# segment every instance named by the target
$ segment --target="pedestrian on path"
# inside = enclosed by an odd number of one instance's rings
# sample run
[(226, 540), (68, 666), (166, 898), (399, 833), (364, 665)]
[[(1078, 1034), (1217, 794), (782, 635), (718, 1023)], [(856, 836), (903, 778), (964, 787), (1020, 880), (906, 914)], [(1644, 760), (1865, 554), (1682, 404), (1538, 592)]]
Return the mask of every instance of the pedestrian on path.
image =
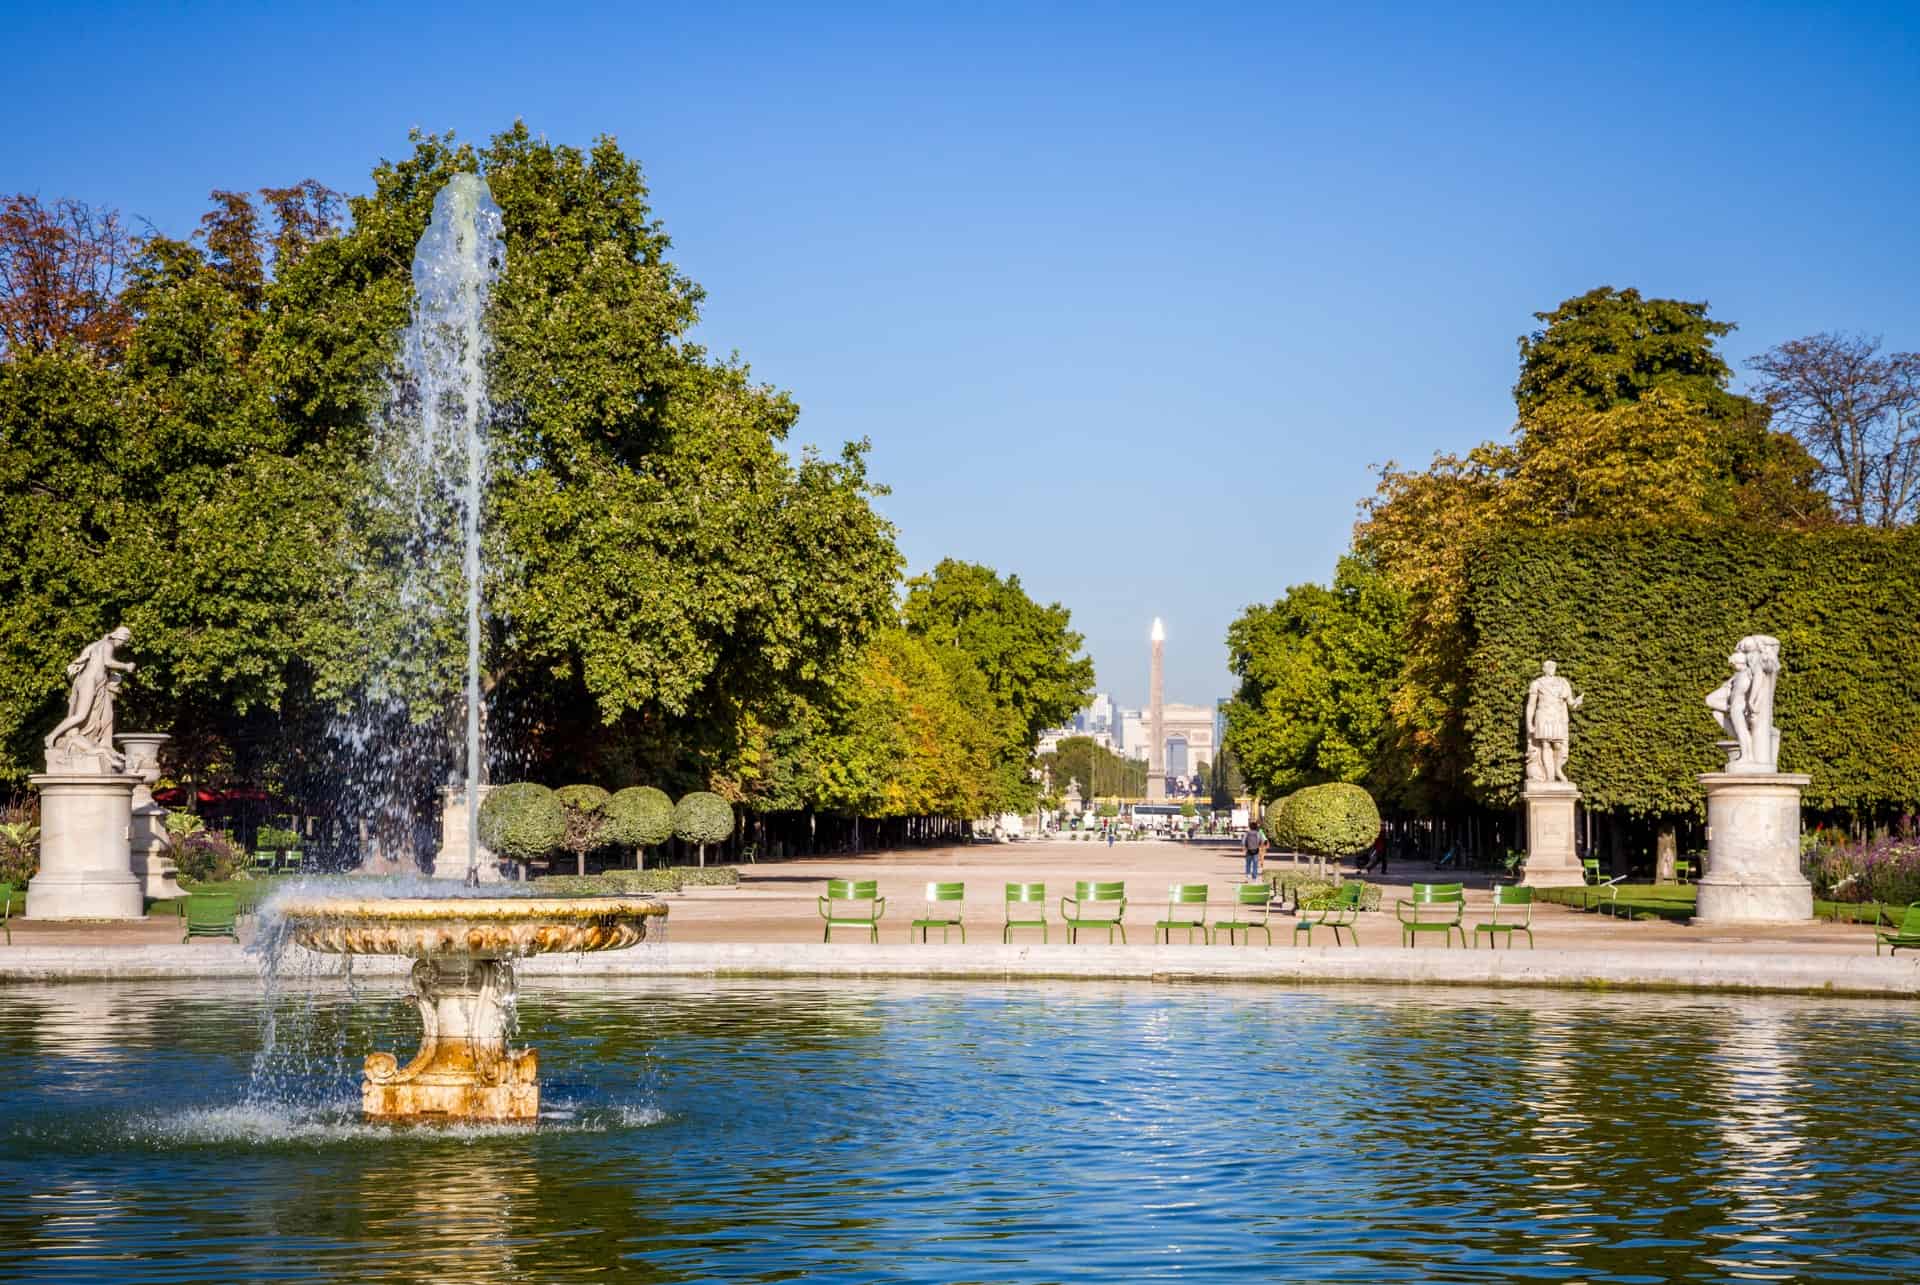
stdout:
[(1115, 827), (1110, 824), (1106, 829), (1106, 844), (1110, 848), (1115, 844)]
[(1252, 882), (1258, 879), (1260, 873), (1261, 859), (1265, 846), (1265, 838), (1259, 826), (1250, 824), (1244, 836), (1244, 874), (1246, 882)]

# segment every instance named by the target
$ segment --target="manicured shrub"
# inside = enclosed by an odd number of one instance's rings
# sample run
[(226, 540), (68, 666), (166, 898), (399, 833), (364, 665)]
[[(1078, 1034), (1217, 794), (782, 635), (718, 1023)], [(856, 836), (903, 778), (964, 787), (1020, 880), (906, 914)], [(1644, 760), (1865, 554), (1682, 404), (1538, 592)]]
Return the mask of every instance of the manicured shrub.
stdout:
[(1357, 856), (1367, 851), (1380, 833), (1381, 822), (1378, 810), (1371, 796), (1359, 786), (1343, 783), (1331, 783), (1304, 788), (1290, 796), (1285, 806), (1286, 822), (1298, 850), (1326, 857), (1340, 858)]
[[(648, 848), (666, 842), (674, 834), (674, 806), (670, 796), (650, 785), (624, 788), (612, 795), (606, 807), (607, 842), (633, 848), (638, 855)], [(645, 862), (637, 856), (636, 867)]]
[(671, 867), (667, 872), (681, 887), (704, 886), (736, 886), (740, 883), (739, 871), (733, 867), (682, 867)]
[(0, 810), (0, 881), (21, 889), (38, 871), (40, 825), (37, 801), (7, 806)]
[(566, 819), (561, 846), (576, 855), (576, 875), (585, 876), (585, 854), (606, 844), (606, 808), (611, 796), (601, 787), (589, 784), (578, 784), (561, 787), (553, 793), (561, 805)]
[(627, 870), (606, 871), (592, 876), (556, 875), (539, 877), (532, 881), (536, 893), (549, 896), (628, 896), (670, 893), (679, 891), (680, 882), (670, 871), (656, 869), (643, 871)]
[(1264, 812), (1261, 823), (1262, 829), (1273, 848), (1285, 852), (1293, 852), (1299, 849), (1298, 837), (1290, 816), (1289, 808), (1296, 795), (1289, 794), (1269, 804)]
[(186, 882), (197, 884), (224, 882), (232, 878), (241, 865), (243, 858), (242, 850), (226, 834), (201, 829), (174, 843), (173, 855), (179, 875)]
[(478, 824), (481, 843), (499, 858), (517, 862), (542, 860), (561, 847), (566, 835), (567, 824), (565, 810), (553, 791), (535, 783), (516, 783), (496, 787), (487, 794), (481, 805)]
[(733, 833), (734, 819), (731, 806), (719, 796), (705, 791), (695, 791), (683, 797), (674, 808), (674, 832), (682, 841), (697, 845), (699, 865), (704, 867), (704, 853), (706, 845), (725, 841)]

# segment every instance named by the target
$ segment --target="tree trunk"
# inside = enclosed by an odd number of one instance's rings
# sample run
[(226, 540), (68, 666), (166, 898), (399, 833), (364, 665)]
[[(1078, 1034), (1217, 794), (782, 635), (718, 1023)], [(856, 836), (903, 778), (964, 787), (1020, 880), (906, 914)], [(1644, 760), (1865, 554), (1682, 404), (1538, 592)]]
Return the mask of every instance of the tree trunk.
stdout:
[(705, 842), (698, 843), (698, 863), (701, 868), (704, 868), (704, 864)]
[(1677, 880), (1676, 864), (1677, 856), (1677, 830), (1670, 820), (1660, 826), (1657, 835), (1655, 884), (1674, 884)]
[(583, 877), (586, 875), (585, 862), (585, 850), (576, 851), (576, 861), (577, 865), (576, 872), (577, 876)]

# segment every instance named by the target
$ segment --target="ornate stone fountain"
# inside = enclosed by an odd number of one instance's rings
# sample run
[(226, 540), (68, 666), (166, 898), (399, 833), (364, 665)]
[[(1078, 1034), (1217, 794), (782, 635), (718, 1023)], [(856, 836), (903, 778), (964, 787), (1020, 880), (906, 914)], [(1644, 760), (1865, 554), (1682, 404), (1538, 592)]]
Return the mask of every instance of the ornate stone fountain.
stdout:
[(351, 955), (394, 955), (412, 958), (411, 998), (421, 1017), (424, 1035), (417, 1055), (403, 1067), (391, 1053), (371, 1053), (364, 1062), (363, 1111), (368, 1118), (439, 1120), (533, 1120), (540, 1109), (535, 1050), (511, 1050), (507, 1042), (516, 987), (513, 960), (536, 953), (625, 949), (646, 939), (650, 919), (668, 914), (664, 904), (641, 898), (405, 898), (297, 897), (276, 907), (295, 941), (313, 951)]

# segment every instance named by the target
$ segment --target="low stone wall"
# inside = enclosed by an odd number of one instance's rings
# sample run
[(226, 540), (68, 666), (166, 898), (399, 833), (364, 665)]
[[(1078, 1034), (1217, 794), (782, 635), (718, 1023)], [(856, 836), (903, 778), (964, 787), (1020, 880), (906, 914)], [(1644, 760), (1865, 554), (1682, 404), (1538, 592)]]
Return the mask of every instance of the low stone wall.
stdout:
[[(968, 980), (1126, 980), (1175, 983), (1367, 984), (1602, 988), (1820, 994), (1920, 999), (1920, 958), (1750, 951), (1467, 950), (1372, 948), (1046, 946), (696, 943), (652, 945), (601, 954), (536, 957), (523, 964), (523, 977), (583, 980), (660, 977), (913, 978)], [(238, 947), (221, 944), (119, 948), (19, 947), (0, 951), (0, 984), (69, 981), (154, 981), (256, 978), (259, 961)], [(342, 975), (339, 957), (290, 959), (284, 972), (323, 979)], [(407, 965), (397, 958), (356, 958), (353, 969), (357, 976), (398, 976)]]

